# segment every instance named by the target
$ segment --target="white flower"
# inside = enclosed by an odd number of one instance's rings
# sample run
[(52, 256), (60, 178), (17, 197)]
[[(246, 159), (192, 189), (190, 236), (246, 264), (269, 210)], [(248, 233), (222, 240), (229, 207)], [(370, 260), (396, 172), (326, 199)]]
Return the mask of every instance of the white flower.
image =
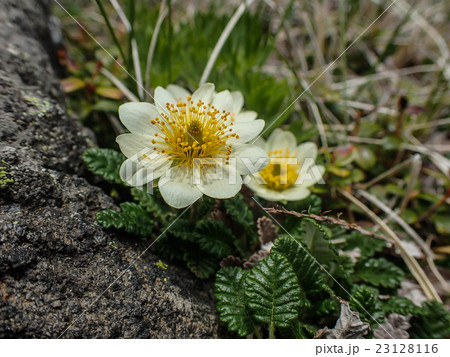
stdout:
[(304, 199), (310, 194), (309, 187), (321, 180), (325, 170), (323, 166), (314, 165), (317, 154), (317, 146), (311, 142), (307, 142), (297, 145), (295, 136), (290, 132), (279, 129), (275, 129), (266, 142), (261, 138), (255, 143), (268, 152), (270, 159), (270, 163), (258, 174), (253, 176), (247, 185), (259, 196), (269, 201), (292, 201)]
[(122, 180), (133, 186), (139, 187), (157, 181), (161, 195), (168, 204), (176, 208), (183, 208), (193, 203), (204, 194), (211, 197), (222, 199), (233, 197), (238, 193), (242, 185), (241, 175), (247, 175), (257, 172), (268, 164), (268, 155), (260, 146), (245, 144), (256, 137), (264, 128), (264, 120), (256, 119), (257, 114), (253, 112), (240, 112), (243, 105), (242, 93), (225, 91), (216, 93), (213, 84), (204, 84), (192, 95), (182, 87), (170, 85), (165, 89), (161, 87), (156, 88), (154, 97), (155, 104), (142, 102), (122, 104), (119, 108), (119, 117), (130, 133), (119, 135), (116, 140), (127, 159), (121, 166), (120, 173)]

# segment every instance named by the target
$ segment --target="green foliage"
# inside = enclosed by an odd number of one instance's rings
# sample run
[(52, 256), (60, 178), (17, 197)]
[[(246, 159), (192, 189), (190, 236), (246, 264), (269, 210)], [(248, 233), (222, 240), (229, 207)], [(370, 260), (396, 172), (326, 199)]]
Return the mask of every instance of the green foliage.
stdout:
[(307, 294), (321, 291), (323, 282), (322, 273), (319, 266), (309, 252), (298, 242), (287, 236), (279, 236), (276, 241), (271, 251), (271, 254), (279, 254), (284, 256), (291, 265), (293, 270), (297, 277), (303, 292)]
[(116, 150), (110, 149), (92, 148), (85, 151), (82, 157), (84, 162), (87, 167), (93, 174), (101, 176), (106, 180), (110, 182), (122, 183), (119, 174), (119, 170), (121, 165), (126, 157)]
[(180, 238), (184, 240), (188, 240), (191, 238), (195, 225), (188, 219), (184, 218), (180, 218), (172, 224), (171, 224), (169, 230), (168, 228), (168, 232), (178, 238)]
[(369, 236), (364, 235), (356, 231), (352, 231), (346, 238), (345, 250), (349, 251), (355, 248), (360, 248), (361, 254), (361, 260), (365, 260), (373, 256), (377, 252), (381, 252), (384, 247), (386, 246), (386, 242), (380, 239), (376, 239)]
[(339, 304), (336, 299), (328, 298), (327, 298), (323, 300), (316, 306), (314, 306), (316, 314), (320, 316), (329, 316), (329, 315), (339, 311)]
[(394, 264), (390, 262), (383, 258), (376, 259), (372, 258), (357, 266), (356, 271), (354, 275), (354, 279), (358, 280), (362, 280), (370, 283), (375, 286), (381, 286), (389, 288), (393, 288), (399, 285), (404, 278), (404, 274), (402, 270)]
[(288, 327), (289, 321), (295, 319), (298, 315), (298, 308), (306, 304), (302, 297), (301, 290), (296, 276), (292, 268), (287, 259), (276, 253), (271, 255), (252, 270), (251, 274), (247, 277), (247, 287), (245, 294), (248, 300), (249, 307), (253, 310), (253, 316), (257, 321), (267, 324), (271, 327)]
[[(222, 221), (212, 220), (200, 220), (195, 225), (192, 221), (182, 218), (172, 224), (167, 233), (177, 239), (169, 239), (172, 243), (181, 239), (185, 243), (184, 247), (186, 250), (182, 257), (190, 269), (200, 278), (204, 279), (214, 274), (218, 267), (218, 262), (223, 258), (233, 253), (233, 249), (234, 237), (230, 229), (226, 227)], [(181, 243), (174, 243), (179, 245)]]
[(299, 231), (299, 237), (319, 263), (323, 264), (330, 265), (330, 262), (335, 261), (338, 254), (335, 248), (332, 244), (329, 237), (327, 232), (324, 227), (323, 227), (313, 220), (308, 218), (306, 218), (301, 220)]
[(408, 331), (411, 337), (411, 338), (428, 339), (439, 339), (450, 338), (450, 313), (443, 304), (441, 304), (436, 301), (428, 301), (423, 304), (418, 314), (414, 316), (410, 321), (411, 327)]
[(227, 323), (230, 331), (234, 331), (243, 337), (248, 335), (255, 329), (254, 324), (251, 318), (251, 312), (247, 305), (245, 294), (244, 295), (245, 281), (249, 273), (250, 272), (237, 267), (224, 267), (216, 274), (215, 289), (215, 297), (217, 301), (216, 307), (222, 322)]
[(156, 198), (154, 194), (151, 194), (144, 191), (136, 188), (132, 188), (131, 191), (134, 200), (144, 209), (149, 213), (153, 214), (159, 223), (163, 226), (168, 223), (169, 218), (172, 214), (171, 210), (169, 209), (167, 205), (162, 205)]
[(234, 197), (230, 199), (224, 201), (225, 208), (228, 215), (235, 221), (240, 224), (247, 229), (254, 227), (253, 220), (253, 214), (252, 212), (244, 201), (243, 195), (239, 194)]
[(187, 263), (188, 268), (200, 279), (206, 279), (216, 272), (218, 265), (218, 260), (214, 257), (210, 255), (206, 252), (199, 249), (194, 246), (185, 252), (183, 256), (183, 260)]
[(192, 236), (193, 241), (197, 242), (201, 249), (219, 258), (223, 258), (231, 254), (232, 254), (232, 246), (234, 237), (230, 229), (226, 227), (222, 221), (212, 220), (204, 220), (198, 222)]
[(383, 308), (386, 314), (393, 313), (398, 313), (402, 315), (417, 314), (421, 309), (410, 300), (404, 297), (392, 296), (383, 304)]
[(125, 202), (120, 205), (121, 211), (110, 209), (99, 211), (96, 216), (99, 223), (106, 229), (113, 227), (117, 229), (123, 229), (127, 232), (142, 236), (149, 236), (152, 232), (153, 222), (143, 208), (135, 203)]
[(382, 322), (384, 315), (381, 302), (378, 298), (379, 293), (377, 289), (368, 286), (362, 285), (354, 286), (350, 300), (350, 306), (353, 311), (358, 311), (360, 315), (362, 321), (367, 322), (372, 325), (376, 325)]
[(310, 338), (314, 336), (314, 334), (312, 334), (308, 333), (308, 328), (300, 320), (296, 319), (291, 321), (290, 320), (289, 326), (285, 328), (280, 328), (280, 332), (283, 338), (296, 339), (306, 339)]

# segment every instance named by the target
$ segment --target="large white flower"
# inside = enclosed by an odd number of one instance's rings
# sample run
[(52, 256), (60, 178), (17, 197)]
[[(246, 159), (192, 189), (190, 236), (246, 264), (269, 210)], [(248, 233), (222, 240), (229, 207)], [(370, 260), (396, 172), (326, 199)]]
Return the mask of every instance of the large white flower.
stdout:
[(252, 177), (250, 182), (247, 185), (259, 196), (269, 201), (294, 201), (306, 198), (310, 193), (308, 188), (321, 180), (325, 170), (323, 166), (315, 165), (315, 161), (317, 154), (317, 146), (311, 142), (306, 142), (297, 146), (296, 139), (292, 132), (275, 129), (266, 142), (262, 139), (258, 139), (256, 144), (268, 152), (270, 159), (270, 163), (260, 172)]
[(183, 208), (193, 203), (204, 194), (211, 197), (223, 199), (233, 197), (240, 189), (242, 185), (241, 175), (248, 175), (263, 169), (269, 161), (267, 153), (260, 147), (246, 143), (256, 137), (264, 128), (264, 120), (258, 119), (256, 112), (242, 112), (243, 98), (241, 93), (225, 91), (216, 93), (213, 84), (204, 84), (191, 95), (186, 89), (175, 85), (170, 85), (165, 89), (157, 86), (154, 97), (155, 104), (142, 102), (122, 104), (119, 108), (119, 117), (130, 133), (119, 135), (116, 140), (127, 159), (121, 166), (120, 173), (122, 180), (130, 185), (139, 187), (152, 182), (157, 183), (162, 196), (167, 203), (176, 208)]

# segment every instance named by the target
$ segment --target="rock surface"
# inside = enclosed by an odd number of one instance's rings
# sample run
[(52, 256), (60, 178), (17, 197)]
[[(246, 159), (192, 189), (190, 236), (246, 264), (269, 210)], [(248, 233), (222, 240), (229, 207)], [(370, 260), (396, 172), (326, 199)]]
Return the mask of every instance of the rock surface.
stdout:
[(60, 336), (74, 338), (209, 338), (217, 336), (217, 323), (210, 286), (197, 280), (188, 272), (172, 266), (165, 271), (154, 264), (160, 259), (148, 253), (138, 256), (151, 242), (105, 231), (94, 221), (97, 210), (115, 207), (111, 199), (99, 188), (92, 185), (81, 176), (84, 171), (81, 155), (88, 145), (84, 129), (65, 113), (64, 100), (50, 60), (51, 44), (48, 29), (48, 2), (41, 0), (1, 0), (0, 5), (0, 145), (0, 338), (17, 337), (54, 338)]

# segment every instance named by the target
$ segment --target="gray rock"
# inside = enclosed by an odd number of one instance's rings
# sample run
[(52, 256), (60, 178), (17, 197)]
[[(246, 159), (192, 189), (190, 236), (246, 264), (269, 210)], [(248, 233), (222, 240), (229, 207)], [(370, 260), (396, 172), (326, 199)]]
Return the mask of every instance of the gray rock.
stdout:
[[(0, 147), (0, 337), (45, 338), (65, 337), (76, 338), (209, 338), (217, 336), (217, 323), (210, 284), (200, 282), (190, 273), (172, 265), (165, 271), (154, 264), (160, 259), (148, 253), (136, 259), (151, 241), (103, 230), (96, 222), (95, 213), (101, 209), (116, 207), (110, 197), (82, 177), (85, 170), (80, 156), (88, 146), (85, 129), (65, 112), (64, 98), (51, 64), (51, 38), (47, 26), (48, 20), (47, 1), (1, 0), (0, 5)], [(121, 277), (111, 286), (117, 277)]]

